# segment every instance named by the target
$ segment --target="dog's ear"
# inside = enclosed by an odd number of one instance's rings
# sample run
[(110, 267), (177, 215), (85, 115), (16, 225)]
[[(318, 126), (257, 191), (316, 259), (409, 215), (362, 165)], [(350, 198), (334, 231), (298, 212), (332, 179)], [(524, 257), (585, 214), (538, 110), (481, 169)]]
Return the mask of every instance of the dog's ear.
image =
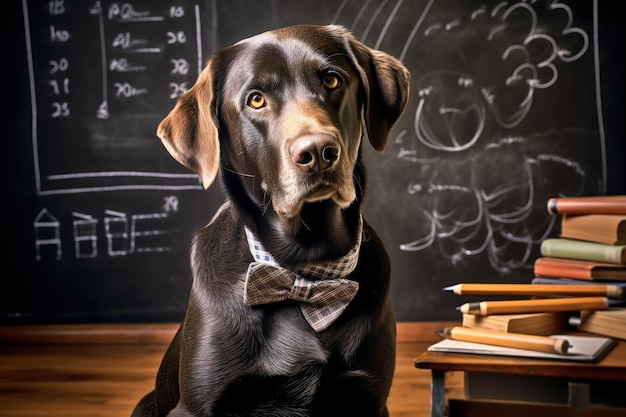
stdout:
[(208, 188), (214, 181), (219, 168), (220, 153), (218, 131), (216, 121), (216, 96), (214, 88), (213, 72), (210, 59), (206, 67), (200, 74), (194, 86), (181, 96), (173, 109), (159, 125), (157, 131), (157, 135), (171, 155), (181, 164), (194, 171), (200, 176), (204, 188)]
[(357, 65), (360, 69), (362, 81), (365, 93), (364, 104), (364, 111), (365, 122), (369, 139), (373, 147), (379, 152), (383, 152), (387, 144), (389, 134), (391, 129), (402, 113), (408, 100), (410, 85), (410, 74), (406, 67), (399, 60), (384, 52), (370, 48), (349, 35), (350, 45), (355, 57)]

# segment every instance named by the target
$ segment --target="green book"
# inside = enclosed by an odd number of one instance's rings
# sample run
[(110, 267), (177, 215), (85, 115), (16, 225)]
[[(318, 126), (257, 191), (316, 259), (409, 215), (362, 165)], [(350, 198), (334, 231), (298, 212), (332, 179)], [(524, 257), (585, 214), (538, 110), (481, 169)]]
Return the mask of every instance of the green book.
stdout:
[(561, 238), (549, 238), (542, 241), (540, 248), (542, 256), (557, 258), (561, 258), (618, 264), (622, 265), (626, 264), (626, 245), (615, 245), (571, 239)]

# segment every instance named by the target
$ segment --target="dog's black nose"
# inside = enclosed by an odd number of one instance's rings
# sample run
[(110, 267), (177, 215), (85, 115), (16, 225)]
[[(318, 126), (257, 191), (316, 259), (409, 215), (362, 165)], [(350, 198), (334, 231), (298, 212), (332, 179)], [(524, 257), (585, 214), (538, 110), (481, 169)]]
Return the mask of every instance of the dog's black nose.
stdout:
[(297, 167), (304, 173), (309, 174), (327, 171), (333, 168), (340, 156), (340, 148), (336, 142), (330, 137), (321, 135), (319, 136), (307, 136), (299, 138), (291, 145), (290, 151), (292, 160)]

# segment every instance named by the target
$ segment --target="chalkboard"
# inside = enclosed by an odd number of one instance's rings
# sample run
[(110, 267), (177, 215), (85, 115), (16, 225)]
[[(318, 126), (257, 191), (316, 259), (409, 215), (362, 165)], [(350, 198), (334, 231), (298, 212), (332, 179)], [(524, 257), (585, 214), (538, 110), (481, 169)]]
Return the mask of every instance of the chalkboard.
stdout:
[(621, 120), (624, 107), (623, 20), (615, 5), (596, 1), (568, 1), (302, 0), (246, 1), (138, 0), (132, 1), (24, 0), (12, 3), (5, 74), (9, 100), (5, 122), (10, 127), (3, 147), (3, 258), (0, 323), (153, 322), (179, 321), (184, 315), (190, 282), (188, 254), (192, 233), (208, 221), (225, 198), (217, 185), (204, 192), (197, 177), (174, 161), (155, 137), (156, 127), (180, 94), (192, 85), (207, 58), (216, 49), (271, 28), (301, 23), (344, 24), (363, 42), (400, 58), (412, 72), (411, 96), (406, 111), (394, 129), (385, 154), (363, 147), (369, 177), (364, 211), (385, 242), (392, 259), (393, 278), (392, 295), (398, 321), (458, 320), (459, 298), (442, 292), (441, 287), (463, 281), (529, 282), (541, 239), (558, 233), (558, 222), (544, 209), (547, 199), (558, 195), (626, 194), (626, 160)]

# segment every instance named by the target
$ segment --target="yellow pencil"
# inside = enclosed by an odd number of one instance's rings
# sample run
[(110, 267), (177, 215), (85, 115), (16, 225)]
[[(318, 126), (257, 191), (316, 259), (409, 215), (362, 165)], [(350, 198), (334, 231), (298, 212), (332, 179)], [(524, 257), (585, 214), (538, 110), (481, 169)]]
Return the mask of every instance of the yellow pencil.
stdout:
[(567, 298), (535, 299), (521, 300), (484, 301), (480, 302), (467, 303), (457, 307), (460, 312), (466, 314), (486, 315), (495, 314), (511, 314), (560, 311), (595, 310), (608, 308), (608, 297), (569, 297)]
[(567, 339), (505, 332), (485, 329), (480, 329), (457, 326), (453, 326), (438, 330), (437, 334), (445, 338), (461, 341), (471, 342), (506, 347), (530, 350), (548, 353), (552, 353), (565, 354), (571, 346)]
[(614, 285), (586, 284), (585, 285), (569, 284), (494, 284), (472, 283), (461, 283), (456, 285), (445, 287), (443, 291), (450, 291), (458, 295), (537, 295), (535, 296), (548, 295), (585, 296), (604, 296), (612, 298), (623, 298), (623, 291), (621, 287)]

